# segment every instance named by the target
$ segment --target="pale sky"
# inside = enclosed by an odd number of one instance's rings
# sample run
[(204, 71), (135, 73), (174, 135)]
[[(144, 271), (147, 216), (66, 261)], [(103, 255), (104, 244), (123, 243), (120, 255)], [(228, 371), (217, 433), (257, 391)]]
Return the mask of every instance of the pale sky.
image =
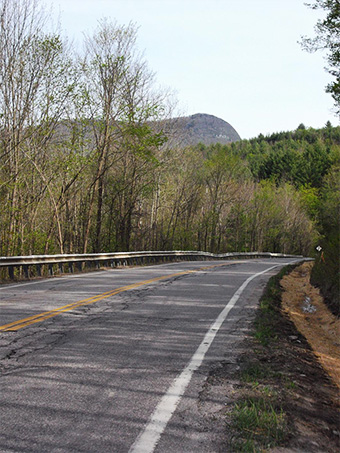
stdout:
[(55, 17), (60, 13), (61, 28), (70, 39), (81, 42), (83, 30), (90, 34), (97, 26), (98, 20), (107, 17), (124, 26), (133, 21), (138, 27), (137, 46), (144, 54), (151, 70), (155, 72), (158, 84), (173, 89), (176, 93), (181, 114), (207, 113), (218, 117), (230, 123), (244, 139), (254, 137), (262, 133), (266, 135), (277, 131), (295, 130), (302, 122), (307, 127), (321, 128), (329, 120), (334, 125), (338, 125), (339, 121), (332, 111), (333, 101), (330, 95), (325, 93), (324, 88), (332, 79), (324, 69), (325, 61), (320, 53), (309, 54), (303, 51), (298, 43), (302, 35), (314, 36), (313, 28), (318, 18), (322, 17), (322, 12), (309, 9), (304, 4), (305, 0), (57, 0), (42, 0), (46, 5), (53, 5)]

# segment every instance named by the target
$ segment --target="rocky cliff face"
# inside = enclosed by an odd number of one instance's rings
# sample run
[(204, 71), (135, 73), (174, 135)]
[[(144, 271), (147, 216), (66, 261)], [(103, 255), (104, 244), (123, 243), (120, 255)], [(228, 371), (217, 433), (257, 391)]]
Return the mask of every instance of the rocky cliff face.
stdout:
[[(225, 144), (236, 141), (241, 139), (238, 133), (230, 124), (223, 120), (212, 115), (198, 113), (187, 117), (182, 117), (170, 120), (171, 124), (178, 132), (178, 140), (180, 145), (186, 146), (201, 143), (208, 145), (215, 143), (220, 143)], [(174, 123), (176, 123), (175, 128)]]

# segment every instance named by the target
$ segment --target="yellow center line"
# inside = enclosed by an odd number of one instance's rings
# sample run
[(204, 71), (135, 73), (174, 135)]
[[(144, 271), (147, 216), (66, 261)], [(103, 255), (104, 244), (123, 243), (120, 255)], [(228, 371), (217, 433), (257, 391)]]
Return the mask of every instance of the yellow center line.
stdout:
[(154, 278), (122, 287), (88, 298), (48, 311), (44, 312), (22, 319), (0, 326), (0, 331), (16, 331), (27, 326), (40, 322), (41, 322), (58, 315), (72, 310), (76, 308), (94, 303), (105, 299), (117, 294), (155, 282), (183, 275), (187, 275), (193, 273), (204, 270), (212, 269), (212, 268), (226, 265), (226, 263), (222, 264), (202, 267), (195, 270), (190, 270)]

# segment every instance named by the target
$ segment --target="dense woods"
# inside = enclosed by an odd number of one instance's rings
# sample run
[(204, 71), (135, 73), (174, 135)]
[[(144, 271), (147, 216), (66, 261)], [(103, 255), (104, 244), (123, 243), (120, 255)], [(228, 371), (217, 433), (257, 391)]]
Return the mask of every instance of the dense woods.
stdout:
[[(0, 22), (0, 220), (1, 224), (0, 255), (15, 255), (117, 251), (190, 249), (215, 252), (238, 251), (269, 251), (309, 255), (319, 243), (325, 252), (316, 257), (336, 267), (338, 261), (340, 129), (329, 124), (318, 130), (307, 128), (302, 124), (294, 131), (284, 132), (228, 144), (184, 146), (176, 135), (176, 122), (171, 122), (173, 130), (164, 129), (165, 120), (171, 117), (173, 101), (169, 93), (156, 87), (154, 77), (136, 46), (136, 27), (102, 21), (94, 33), (85, 37), (84, 48), (78, 55), (58, 33), (46, 31), (46, 14), (31, 0), (2, 0)], [(326, 277), (319, 270), (314, 277), (316, 281)], [(329, 283), (329, 291), (334, 292), (334, 281)]]

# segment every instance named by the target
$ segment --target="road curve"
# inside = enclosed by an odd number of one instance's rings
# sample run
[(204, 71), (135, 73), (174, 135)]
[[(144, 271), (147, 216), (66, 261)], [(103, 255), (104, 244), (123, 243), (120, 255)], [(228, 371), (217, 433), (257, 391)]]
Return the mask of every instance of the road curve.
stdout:
[[(7, 452), (194, 452), (216, 452), (218, 432), (214, 432), (211, 415), (200, 412), (199, 401), (211, 369), (224, 361), (235, 362), (237, 346), (242, 340), (266, 281), (285, 264), (292, 263), (294, 259), (258, 259), (245, 261), (172, 263), (164, 265), (97, 272), (2, 286), (0, 290), (0, 420), (0, 452)], [(224, 395), (210, 400), (210, 411), (222, 409), (224, 400)]]

